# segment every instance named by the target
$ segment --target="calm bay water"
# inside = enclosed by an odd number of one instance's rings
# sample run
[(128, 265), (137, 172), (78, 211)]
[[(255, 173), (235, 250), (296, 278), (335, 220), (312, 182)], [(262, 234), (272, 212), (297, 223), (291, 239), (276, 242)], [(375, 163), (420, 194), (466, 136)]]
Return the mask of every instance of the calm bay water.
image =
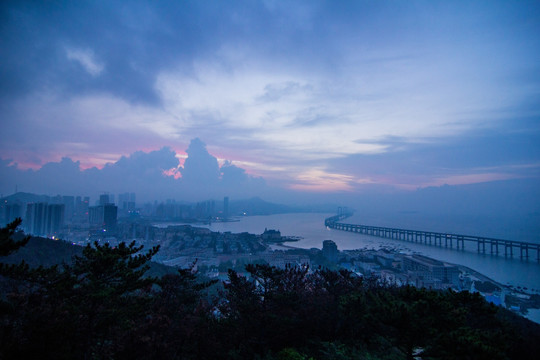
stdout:
[[(283, 214), (264, 216), (257, 216), (241, 217), (239, 222), (214, 223), (205, 226), (214, 231), (229, 231), (234, 233), (245, 232), (260, 234), (264, 232), (265, 228), (280, 230), (283, 236), (298, 236), (303, 238), (299, 241), (288, 244), (300, 248), (321, 248), (323, 240), (330, 239), (335, 241), (340, 250), (389, 247), (406, 252), (416, 252), (437, 259), (469, 267), (487, 276), (500, 283), (540, 290), (540, 264), (536, 260), (536, 254), (529, 260), (521, 260), (518, 252), (517, 257), (509, 258), (487, 254), (477, 254), (476, 247), (470, 246), (464, 250), (459, 250), (381, 238), (328, 229), (324, 225), (324, 219), (335, 214), (307, 213)], [(491, 228), (488, 234), (476, 232), (470, 223), (458, 222), (452, 225), (446, 218), (440, 225), (433, 219), (426, 223), (421, 223), (412, 216), (403, 216), (388, 220), (353, 216), (343, 222), (431, 231), (450, 232), (471, 235), (479, 235), (518, 240), (515, 238), (503, 237)]]

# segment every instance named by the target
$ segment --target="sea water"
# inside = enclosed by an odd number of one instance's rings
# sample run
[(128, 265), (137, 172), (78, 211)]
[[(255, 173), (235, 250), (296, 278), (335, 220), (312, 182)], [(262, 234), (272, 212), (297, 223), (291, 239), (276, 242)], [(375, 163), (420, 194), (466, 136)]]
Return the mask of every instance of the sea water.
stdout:
[[(478, 253), (474, 244), (466, 245), (466, 250), (456, 250), (455, 245), (453, 249), (437, 246), (382, 238), (326, 228), (324, 224), (324, 219), (336, 214), (310, 213), (294, 213), (263, 216), (252, 216), (240, 217), (237, 222), (218, 222), (207, 225), (201, 225), (209, 228), (214, 231), (224, 232), (229, 231), (234, 233), (245, 232), (261, 234), (267, 229), (280, 230), (283, 236), (296, 236), (301, 237), (300, 241), (288, 243), (288, 245), (301, 248), (322, 248), (322, 241), (328, 239), (333, 240), (337, 245), (339, 250), (392, 248), (398, 251), (419, 253), (432, 258), (469, 267), (504, 285), (520, 286), (531, 291), (540, 291), (540, 264), (536, 259), (536, 254), (532, 250), (528, 260), (519, 258), (519, 251), (514, 251), (514, 257), (505, 257), (502, 248), (503, 255), (490, 255), (489, 250), (489, 245), (486, 246), (486, 254)], [(491, 230), (482, 231), (474, 228), (472, 222), (458, 222), (453, 225), (446, 219), (441, 220), (439, 225), (433, 218), (428, 222), (422, 222), (422, 219), (415, 220), (414, 216), (371, 218), (353, 216), (342, 221), (347, 223), (400, 228), (415, 230), (449, 232), (458, 234), (496, 237), (502, 233)], [(506, 237), (507, 240), (521, 240), (513, 238)]]

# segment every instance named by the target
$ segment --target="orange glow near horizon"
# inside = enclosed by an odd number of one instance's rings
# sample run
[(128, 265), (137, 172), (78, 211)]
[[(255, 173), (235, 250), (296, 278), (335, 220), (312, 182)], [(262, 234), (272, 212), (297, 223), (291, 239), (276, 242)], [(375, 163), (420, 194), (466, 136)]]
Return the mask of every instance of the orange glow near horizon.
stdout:
[(351, 176), (331, 173), (327, 173), (323, 170), (319, 169), (312, 169), (314, 170), (309, 170), (300, 174), (296, 177), (297, 183), (289, 185), (289, 188), (296, 190), (300, 190), (320, 192), (331, 191), (329, 192), (342, 191), (347, 191), (354, 190), (350, 183), (355, 179)]
[[(294, 175), (295, 169), (242, 160), (231, 160), (212, 154), (217, 160), (220, 167), (228, 160), (233, 165), (240, 167), (250, 176), (261, 177), (271, 182), (275, 182), (292, 190), (312, 192), (352, 192), (359, 190), (358, 185), (371, 184), (385, 185), (406, 191), (414, 191), (422, 188), (448, 185), (455, 186), (482, 183), (519, 178), (521, 176), (504, 172), (498, 172), (470, 173), (441, 176), (434, 175), (421, 177), (417, 176), (388, 177), (356, 178), (350, 175), (335, 173), (329, 173), (321, 168), (307, 169)], [(102, 169), (108, 164), (113, 164), (125, 156), (131, 156), (118, 153), (99, 153), (87, 154), (73, 153), (66, 156), (52, 156), (46, 160), (42, 158), (29, 159), (23, 154), (7, 154), (18, 160), (11, 161), (10, 166), (16, 165), (19, 170), (40, 170), (46, 163), (59, 162), (66, 157), (78, 163), (81, 171), (93, 168)], [(182, 178), (179, 168), (183, 166), (188, 156), (185, 152), (169, 147), (174, 152), (180, 167), (163, 170), (162, 175), (176, 179)], [(161, 149), (157, 147), (138, 150), (147, 153)]]
[(181, 173), (179, 170), (179, 168), (170, 168), (172, 169), (165, 170), (162, 172), (164, 176), (174, 177), (174, 179), (178, 179), (182, 177)]

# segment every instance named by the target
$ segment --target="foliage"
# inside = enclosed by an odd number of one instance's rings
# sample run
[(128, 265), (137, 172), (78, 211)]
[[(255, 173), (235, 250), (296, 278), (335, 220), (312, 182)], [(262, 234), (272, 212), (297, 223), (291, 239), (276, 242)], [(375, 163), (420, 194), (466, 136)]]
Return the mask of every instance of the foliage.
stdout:
[[(532, 359), (540, 348), (540, 326), (486, 302), (480, 295), (466, 292), (438, 291), (389, 285), (376, 278), (361, 278), (350, 272), (289, 266), (282, 270), (265, 264), (246, 265), (247, 279), (232, 269), (218, 296), (212, 297), (207, 294), (214, 282), (201, 280), (192, 267), (158, 277), (147, 277), (148, 264), (158, 247), (143, 252), (141, 246), (122, 243), (116, 247), (95, 243), (85, 247), (72, 263), (38, 268), (18, 267), (19, 271), (4, 272), (2, 279), (2, 300), (0, 310), (0, 358), (85, 359), (332, 359), (412, 359), (419, 351), (423, 359)], [(16, 251), (19, 243), (11, 241), (19, 222), (0, 232), (6, 238), (1, 242)]]
[(0, 256), (6, 256), (17, 250), (21, 247), (27, 244), (30, 238), (29, 236), (24, 237), (20, 240), (15, 240), (14, 236), (16, 233), (18, 228), (22, 221), (21, 218), (17, 218), (12, 222), (5, 226), (7, 227), (0, 228)]

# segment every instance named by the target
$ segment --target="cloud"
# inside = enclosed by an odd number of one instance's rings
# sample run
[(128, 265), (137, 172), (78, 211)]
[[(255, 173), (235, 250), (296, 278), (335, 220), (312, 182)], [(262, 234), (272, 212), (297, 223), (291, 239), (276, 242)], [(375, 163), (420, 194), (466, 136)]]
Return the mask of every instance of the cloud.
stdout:
[[(286, 187), (304, 178), (313, 188), (329, 181), (340, 189), (370, 180), (402, 186), (419, 186), (440, 179), (479, 174), (484, 167), (532, 164), (538, 161), (538, 134), (539, 48), (538, 4), (525, 3), (436, 4), (420, 8), (408, 2), (391, 7), (377, 2), (302, 1), (284, 5), (275, 1), (181, 2), (113, 2), (106, 6), (98, 2), (56, 3), (5, 2), (1, 3), (0, 61), (0, 131), (3, 135), (0, 153), (25, 167), (38, 168), (42, 163), (61, 162), (63, 157), (79, 160), (81, 169), (102, 165), (139, 150), (149, 151), (168, 146), (172, 149), (187, 147), (189, 139), (200, 137), (212, 143), (211, 152), (233, 160), (251, 176), (256, 175)], [(476, 139), (485, 146), (474, 146), (474, 153), (452, 145), (457, 137)], [(495, 129), (508, 136), (485, 139), (481, 134)], [(165, 173), (179, 175), (179, 170), (164, 169)], [(216, 179), (214, 164), (211, 176), (204, 179)], [(231, 167), (230, 176), (241, 176)], [(530, 133), (526, 139), (518, 133)], [(489, 173), (506, 173), (495, 169)]]
[[(484, 130), (470, 133), (466, 136), (447, 137), (420, 142), (411, 141), (405, 138), (388, 138), (380, 141), (391, 150), (373, 155), (358, 154), (347, 156), (327, 162), (327, 172), (349, 175), (356, 179), (369, 178), (372, 182), (391, 185), (410, 190), (430, 186), (470, 184), (510, 179), (540, 179), (538, 160), (540, 153), (540, 145), (534, 141), (538, 136), (538, 129), (529, 128), (529, 131), (512, 134), (502, 131), (503, 125), (498, 129)], [(510, 120), (518, 129), (523, 126), (516, 120)]]
[[(265, 148), (273, 151), (260, 154), (264, 163), (275, 166), (280, 162), (294, 159), (297, 163), (317, 158), (330, 159), (356, 154), (376, 154), (396, 150), (384, 144), (387, 138), (401, 138), (408, 142), (424, 142), (450, 137), (462, 136), (480, 129), (497, 126), (504, 121), (501, 111), (506, 110), (520, 95), (500, 97), (499, 88), (487, 87), (483, 79), (467, 82), (453, 65), (436, 57), (404, 59), (389, 57), (372, 61), (372, 54), (355, 54), (356, 64), (339, 64), (334, 72), (321, 71), (314, 74), (309, 68), (300, 69), (279, 60), (273, 64), (248, 50), (237, 49), (245, 55), (228, 56), (228, 50), (215, 56), (220, 60), (194, 62), (193, 73), (186, 74), (181, 71), (163, 71), (158, 77), (156, 83), (168, 113), (179, 119), (185, 133), (205, 132), (205, 137), (212, 137), (221, 146), (229, 145), (247, 147), (252, 151)], [(443, 70), (434, 68), (440, 61), (444, 62)], [(236, 62), (236, 57), (247, 58), (247, 62)], [(221, 139), (229, 139), (228, 145)]]
[(232, 164), (230, 161), (226, 161), (220, 168), (221, 175), (221, 179), (223, 186), (227, 187), (233, 185), (244, 185), (249, 181), (249, 177), (246, 173), (245, 170)]
[(136, 192), (144, 199), (161, 198), (165, 192), (176, 193), (174, 186), (174, 178), (165, 176), (163, 172), (178, 165), (178, 160), (172, 150), (168, 148), (163, 148), (159, 150), (146, 153), (141, 151), (134, 153), (127, 157), (123, 157), (113, 163), (106, 164), (102, 169), (94, 168), (83, 170), (80, 166), (80, 162), (65, 158), (58, 162), (51, 162), (47, 163), (37, 170), (21, 170), (15, 165), (3, 162), (1, 172), (7, 174), (2, 183), (2, 191), (9, 192), (18, 184), (19, 191), (41, 193), (52, 195), (60, 194), (67, 195), (90, 195), (95, 196), (105, 191), (116, 193), (127, 192)]
[(225, 196), (231, 196), (244, 198), (261, 194), (268, 190), (266, 183), (262, 178), (249, 175), (244, 169), (235, 165), (229, 160), (224, 160), (222, 167), (219, 166), (217, 158), (209, 153), (206, 148), (206, 144), (198, 138), (194, 138), (186, 151), (187, 155), (183, 167), (178, 168), (182, 176), (179, 180), (179, 185), (186, 195), (190, 200), (203, 199), (207, 197), (219, 198)]
[(300, 174), (296, 177), (296, 183), (291, 185), (291, 189), (304, 190), (326, 192), (347, 191), (353, 190), (351, 184), (354, 180), (351, 176), (329, 173), (322, 169), (314, 168)]
[(220, 168), (221, 176), (220, 186), (224, 189), (224, 193), (239, 198), (250, 196), (263, 196), (263, 194), (274, 192), (279, 192), (281, 190), (269, 188), (264, 178), (250, 175), (246, 173), (245, 169), (242, 168), (235, 165), (230, 161), (226, 161)]
[[(101, 169), (97, 168), (81, 169), (80, 162), (64, 157), (58, 162), (49, 162), (37, 170), (22, 170), (10, 160), (0, 159), (0, 172), (4, 175), (0, 180), (0, 191), (7, 194), (12, 192), (17, 187), (19, 191), (41, 193), (49, 195), (90, 195), (94, 197), (104, 192), (120, 193), (129, 192), (137, 192), (137, 198), (146, 201), (174, 198), (181, 200), (195, 201), (226, 196), (246, 198), (268, 190), (264, 179), (248, 175), (245, 170), (226, 160), (220, 169), (217, 159), (207, 151), (206, 146), (200, 139), (194, 138), (186, 151), (187, 156), (182, 167), (175, 151), (167, 147), (148, 152), (138, 151), (106, 164)], [(181, 172), (181, 177), (177, 176)]]
[(297, 82), (291, 81), (287, 81), (283, 82), (276, 82), (268, 84), (264, 87), (264, 94), (258, 99), (262, 102), (268, 102), (277, 101), (287, 97), (288, 98), (294, 97), (296, 95), (300, 95), (313, 90), (312, 86), (308, 85), (303, 85)]
[(219, 180), (219, 167), (217, 159), (208, 153), (206, 146), (199, 138), (194, 138), (191, 142), (186, 152), (188, 156), (185, 161), (183, 168), (179, 169), (182, 175), (182, 182), (187, 186), (200, 188), (200, 190), (207, 191), (211, 190), (211, 187), (216, 185)]
[(46, 192), (51, 195), (71, 193), (87, 185), (84, 181), (80, 168), (80, 164), (69, 158), (64, 157), (58, 162), (52, 162), (44, 164), (39, 170), (22, 170), (18, 168), (17, 164), (9, 164), (9, 162), (2, 161), (0, 171), (3, 175), (0, 183), (1, 191), (5, 194), (10, 194), (16, 187), (19, 191), (41, 193)]
[(89, 74), (95, 77), (101, 74), (104, 69), (104, 65), (97, 60), (93, 51), (89, 49), (66, 49), (66, 55), (69, 60), (77, 61)]

